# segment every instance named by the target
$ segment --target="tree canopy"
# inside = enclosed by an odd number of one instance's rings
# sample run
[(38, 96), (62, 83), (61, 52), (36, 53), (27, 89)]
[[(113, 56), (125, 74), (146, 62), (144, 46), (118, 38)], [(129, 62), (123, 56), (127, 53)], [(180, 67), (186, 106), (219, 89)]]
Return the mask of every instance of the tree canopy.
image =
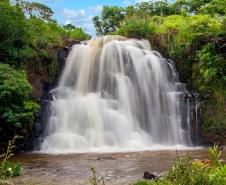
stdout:
[(93, 17), (93, 22), (96, 28), (97, 34), (98, 35), (102, 35), (107, 33), (116, 31), (116, 30), (119, 26), (120, 21), (125, 17), (124, 10), (123, 8), (115, 6), (111, 7), (107, 6), (104, 6), (102, 12), (101, 17), (97, 16)]

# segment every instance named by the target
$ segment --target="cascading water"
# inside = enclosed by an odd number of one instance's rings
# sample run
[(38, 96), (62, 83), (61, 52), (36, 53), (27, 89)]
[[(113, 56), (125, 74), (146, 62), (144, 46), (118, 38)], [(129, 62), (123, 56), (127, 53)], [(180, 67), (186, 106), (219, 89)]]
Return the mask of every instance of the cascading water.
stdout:
[(188, 145), (190, 140), (189, 135), (182, 127), (182, 121), (180, 107), (181, 98), (182, 91), (178, 79), (178, 75), (172, 62), (163, 58), (156, 52), (151, 50), (149, 43), (144, 40), (128, 39), (118, 36), (104, 36), (104, 37), (93, 39), (86, 44), (74, 45), (69, 55), (58, 87), (52, 91), (54, 98), (51, 107), (51, 114), (47, 128), (44, 141), (41, 145), (41, 151), (46, 152), (66, 153), (67, 152), (96, 152), (144, 150), (159, 147), (169, 147), (181, 145)]

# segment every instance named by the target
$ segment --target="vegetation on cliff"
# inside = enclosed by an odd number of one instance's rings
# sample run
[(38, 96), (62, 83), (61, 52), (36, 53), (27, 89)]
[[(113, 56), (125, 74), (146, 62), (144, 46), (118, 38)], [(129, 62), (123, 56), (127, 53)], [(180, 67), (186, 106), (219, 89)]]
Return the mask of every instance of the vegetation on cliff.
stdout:
[[(177, 0), (172, 3), (163, 0), (159, 1), (142, 2), (136, 5), (123, 8), (119, 7), (104, 7), (100, 17), (94, 17), (93, 21), (98, 34), (117, 34), (132, 38), (148, 39), (155, 50), (159, 51), (162, 55), (175, 61), (178, 72), (179, 71), (181, 81), (185, 82), (190, 90), (194, 90), (200, 93), (202, 100), (201, 108), (202, 122), (202, 130), (204, 134), (211, 133), (217, 134), (222, 138), (226, 132), (226, 44), (226, 2), (223, 0), (208, 0), (204, 1), (188, 0)], [(117, 17), (113, 12), (117, 12)]]

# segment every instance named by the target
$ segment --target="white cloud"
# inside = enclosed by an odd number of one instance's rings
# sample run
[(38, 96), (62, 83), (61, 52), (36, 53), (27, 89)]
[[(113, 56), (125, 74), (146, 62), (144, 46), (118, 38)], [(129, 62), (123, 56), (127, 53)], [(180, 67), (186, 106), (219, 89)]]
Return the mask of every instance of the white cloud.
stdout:
[(84, 9), (78, 10), (73, 10), (64, 8), (62, 13), (64, 18), (67, 19), (72, 19), (85, 18), (87, 17), (86, 13)]
[(95, 14), (100, 14), (102, 12), (103, 6), (104, 5), (99, 5), (92, 7), (88, 10), (91, 10), (89, 11)]
[[(135, 3), (148, 2), (157, 2), (162, 0), (135, 0)], [(170, 2), (173, 0), (169, 1)]]
[(64, 0), (28, 0), (31, 2), (36, 2), (45, 4), (48, 3), (55, 3), (63, 1)]
[(63, 18), (64, 25), (65, 24), (70, 24), (68, 23), (75, 25), (75, 26), (83, 28), (85, 32), (93, 36), (95, 36), (95, 33), (96, 31), (92, 21), (92, 19), (95, 15), (99, 15), (101, 13), (103, 6), (101, 5), (96, 5), (98, 6), (88, 8), (86, 9), (81, 9), (75, 10), (77, 9), (70, 9), (64, 8), (62, 12)]
[(148, 2), (151, 0), (136, 0), (135, 3)]
[(134, 3), (130, 0), (124, 0), (123, 4), (126, 6), (129, 6), (133, 4)]

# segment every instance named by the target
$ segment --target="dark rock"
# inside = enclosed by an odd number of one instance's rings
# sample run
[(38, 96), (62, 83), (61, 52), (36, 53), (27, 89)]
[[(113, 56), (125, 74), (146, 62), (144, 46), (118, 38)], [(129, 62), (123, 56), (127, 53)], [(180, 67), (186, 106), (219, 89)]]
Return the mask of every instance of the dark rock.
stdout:
[(144, 179), (155, 180), (159, 178), (159, 176), (155, 174), (147, 172), (148, 171), (145, 171), (143, 177)]
[(18, 144), (14, 147), (13, 151), (14, 153), (18, 153), (24, 150), (25, 146), (24, 144)]
[(195, 98), (199, 98), (199, 93), (192, 91), (191, 90), (191, 95)]
[(35, 136), (39, 136), (41, 134), (42, 128), (42, 124), (39, 122), (35, 122), (34, 127), (35, 132), (34, 133)]
[(69, 40), (69, 39), (64, 42), (66, 42), (66, 46), (69, 48), (73, 46), (74, 45), (81, 44), (81, 41), (77, 40)]

